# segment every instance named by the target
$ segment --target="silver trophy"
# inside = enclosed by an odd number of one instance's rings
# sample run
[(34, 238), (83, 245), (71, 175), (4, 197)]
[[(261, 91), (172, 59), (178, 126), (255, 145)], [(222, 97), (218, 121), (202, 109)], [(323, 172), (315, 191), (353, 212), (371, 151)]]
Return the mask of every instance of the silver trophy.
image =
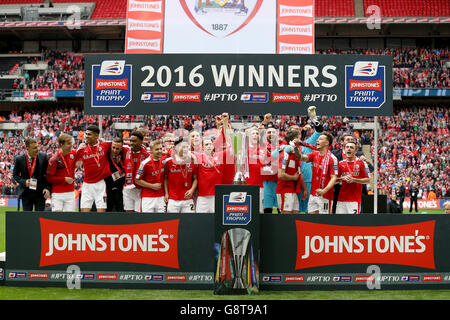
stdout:
[(234, 129), (232, 145), (233, 149), (234, 157), (235, 171), (235, 175), (233, 180), (233, 184), (246, 184), (246, 180), (249, 176), (248, 155), (248, 141), (247, 136), (245, 131), (246, 127), (245, 123), (238, 122), (234, 122), (236, 123), (231, 123), (231, 127)]
[(245, 270), (247, 255), (247, 251), (249, 247), (251, 234), (248, 230), (240, 228), (234, 228), (227, 231), (231, 246), (231, 255), (233, 263), (234, 273), (234, 280), (231, 288), (238, 289), (247, 289), (247, 285), (243, 278), (243, 271)]

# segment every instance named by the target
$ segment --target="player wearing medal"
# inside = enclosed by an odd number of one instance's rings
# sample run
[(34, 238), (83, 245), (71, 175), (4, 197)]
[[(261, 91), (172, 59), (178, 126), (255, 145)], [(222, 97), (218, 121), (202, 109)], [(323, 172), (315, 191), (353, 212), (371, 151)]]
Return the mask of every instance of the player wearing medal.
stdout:
[(356, 157), (357, 147), (355, 142), (347, 142), (344, 147), (345, 159), (339, 162), (339, 176), (338, 180), (341, 184), (338, 200), (336, 207), (336, 214), (360, 214), (362, 188), (363, 184), (370, 183), (368, 164)]
[(133, 183), (141, 163), (150, 155), (143, 145), (144, 136), (141, 132), (133, 131), (130, 136), (130, 146), (127, 150), (124, 161), (125, 169), (125, 183), (123, 191), (124, 210), (127, 212), (140, 212), (141, 204), (141, 188)]
[(223, 165), (219, 163), (219, 157), (213, 153), (214, 148), (211, 139), (203, 139), (203, 153), (197, 156), (198, 162), (198, 195), (196, 205), (196, 213), (215, 213), (215, 184), (221, 183), (223, 174)]
[(330, 147), (333, 141), (333, 136), (327, 132), (322, 132), (317, 141), (317, 149), (319, 150), (306, 155), (302, 155), (301, 160), (305, 162), (311, 162), (313, 171), (312, 178), (312, 182), (310, 198), (308, 204), (308, 213), (315, 213), (326, 214), (331, 213), (333, 198), (333, 191), (338, 175), (338, 160), (329, 150)]
[(141, 212), (160, 213), (164, 213), (166, 208), (166, 204), (164, 200), (164, 162), (162, 159), (162, 144), (160, 140), (155, 140), (150, 143), (151, 156), (142, 161), (137, 172), (135, 179), (135, 184), (141, 188)]
[(60, 147), (60, 150), (50, 158), (47, 170), (47, 181), (52, 184), (51, 207), (53, 212), (74, 212), (76, 209), (76, 204), (74, 186), (75, 164), (75, 157), (76, 153), (73, 149), (73, 137), (65, 133), (61, 133), (57, 140)]
[[(278, 203), (280, 207), (281, 213), (298, 213), (299, 204), (296, 192), (296, 184), (300, 183), (305, 191), (303, 196), (305, 199), (307, 195), (306, 186), (303, 177), (299, 169), (300, 165), (299, 159), (300, 155), (298, 151), (289, 153), (282, 149), (279, 159), (278, 177), (276, 190), (277, 194)], [(286, 133), (285, 138), (286, 143), (294, 147), (299, 140), (299, 132), (295, 130), (291, 130)]]
[(89, 212), (95, 202), (96, 208), (98, 212), (105, 212), (107, 207), (106, 184), (104, 180), (111, 173), (108, 166), (108, 152), (111, 146), (111, 142), (99, 142), (99, 135), (100, 131), (98, 126), (94, 125), (91, 125), (87, 127), (85, 135), (86, 139), (86, 142), (81, 144), (80, 145), (76, 152), (76, 157), (75, 161), (81, 160), (84, 167), (84, 179), (81, 190), (81, 199), (80, 208), (82, 212)]
[(164, 198), (167, 205), (167, 213), (194, 213), (195, 211), (193, 197), (194, 192), (197, 187), (197, 166), (195, 163), (195, 157), (189, 151), (189, 144), (180, 137), (175, 143), (174, 156), (167, 159), (164, 170), (165, 170), (164, 190), (165, 192)]

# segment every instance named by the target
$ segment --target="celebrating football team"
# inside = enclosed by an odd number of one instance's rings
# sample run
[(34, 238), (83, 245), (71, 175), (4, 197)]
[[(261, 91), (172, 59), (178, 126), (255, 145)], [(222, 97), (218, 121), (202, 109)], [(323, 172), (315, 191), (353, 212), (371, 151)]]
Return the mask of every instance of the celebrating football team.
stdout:
[[(115, 212), (182, 213), (215, 213), (215, 185), (232, 183), (239, 179), (245, 180), (246, 184), (260, 186), (260, 213), (297, 213), (301, 212), (321, 214), (338, 213), (359, 214), (361, 210), (361, 197), (364, 185), (370, 183), (370, 172), (364, 156), (357, 153), (358, 149), (352, 134), (347, 134), (338, 155), (332, 150), (333, 136), (324, 130), (312, 107), (308, 111), (310, 118), (309, 123), (303, 127), (291, 126), (280, 143), (270, 114), (266, 114), (259, 125), (246, 128), (243, 133), (245, 146), (236, 151), (230, 119), (227, 113), (216, 116), (217, 136), (204, 136), (193, 130), (186, 139), (167, 132), (161, 139), (149, 141), (149, 130), (142, 128), (133, 131), (126, 140), (119, 136), (110, 141), (103, 141), (98, 126), (92, 125), (87, 127), (84, 141), (73, 151), (73, 137), (63, 132), (58, 138), (60, 149), (49, 159), (45, 178), (51, 187), (51, 194), (45, 193), (45, 198), (51, 198), (52, 211), (67, 211), (72, 212), (76, 210), (76, 198), (74, 186), (76, 166), (83, 166), (84, 176), (80, 194), (80, 211)], [(31, 167), (22, 176), (36, 184)], [(33, 155), (30, 151), (28, 163), (34, 163)]]

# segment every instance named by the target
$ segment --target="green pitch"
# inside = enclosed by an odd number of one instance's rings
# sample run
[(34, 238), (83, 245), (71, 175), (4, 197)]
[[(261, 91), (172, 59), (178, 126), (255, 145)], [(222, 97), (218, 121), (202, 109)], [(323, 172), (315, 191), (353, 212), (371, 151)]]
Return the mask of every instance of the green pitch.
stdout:
[[(239, 295), (221, 296), (214, 295), (212, 290), (153, 290), (139, 289), (135, 290), (123, 289), (89, 289), (85, 288), (71, 290), (64, 288), (45, 288), (0, 286), (0, 300), (450, 300), (450, 290), (362, 290), (358, 291), (352, 290), (318, 291), (262, 291), (256, 295), (244, 296)], [(0, 208), (0, 252), (5, 252), (5, 212), (15, 210), (15, 208)]]

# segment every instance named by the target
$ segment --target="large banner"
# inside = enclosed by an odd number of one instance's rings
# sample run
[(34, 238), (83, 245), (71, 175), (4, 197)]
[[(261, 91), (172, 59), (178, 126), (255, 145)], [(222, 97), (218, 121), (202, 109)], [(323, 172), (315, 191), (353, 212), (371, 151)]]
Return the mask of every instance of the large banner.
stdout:
[(261, 281), (260, 286), (262, 290), (293, 290), (354, 288), (361, 289), (419, 289), (430, 288), (437, 289), (450, 288), (450, 244), (449, 240), (450, 216), (446, 215), (350, 215), (264, 215), (261, 224), (261, 249), (264, 254), (261, 259)]
[[(230, 264), (240, 253), (232, 250), (244, 244), (232, 240), (236, 235), (242, 239), (243, 232), (222, 234), (227, 239), (227, 250), (235, 256), (221, 254), (224, 242), (214, 236), (215, 214), (170, 214), (24, 213), (6, 212), (6, 285), (67, 286), (77, 279), (81, 287), (123, 287), (213, 289), (216, 266), (223, 266), (223, 275), (234, 274), (239, 270), (240, 280), (253, 281), (251, 277), (259, 272), (252, 272), (252, 262), (245, 264)], [(259, 282), (259, 289), (266, 290), (357, 289), (450, 289), (450, 215), (327, 215), (259, 214), (260, 232)], [(224, 206), (224, 223), (240, 221), (242, 229), (251, 224), (244, 208), (248, 197), (233, 195), (233, 202), (228, 197), (219, 205)], [(218, 257), (227, 257), (226, 263), (216, 264)], [(244, 254), (252, 247), (247, 245), (241, 256), (252, 257)], [(253, 239), (253, 249), (258, 248), (258, 240)], [(254, 237), (259, 231), (249, 231)], [(243, 205), (233, 203), (239, 200)]]
[(118, 287), (122, 285), (129, 287), (210, 289), (213, 279), (214, 248), (213, 243), (213, 216), (209, 214), (181, 215), (177, 214), (166, 214), (72, 213), (57, 214), (53, 213), (21, 213), (7, 213), (6, 284), (21, 285), (75, 285), (77, 281), (82, 287)]
[(266, 113), (286, 115), (306, 115), (308, 107), (312, 105), (317, 106), (319, 115), (378, 116), (391, 116), (393, 107), (392, 98), (392, 57), (377, 55), (337, 55), (223, 54), (209, 54), (117, 55), (86, 55), (86, 71), (85, 114), (219, 114), (226, 112), (235, 115), (261, 115)]
[(181, 0), (167, 1), (163, 0), (128, 0), (126, 40), (125, 53), (148, 53), (152, 54), (169, 53), (277, 53), (308, 54), (314, 53), (314, 0)]

